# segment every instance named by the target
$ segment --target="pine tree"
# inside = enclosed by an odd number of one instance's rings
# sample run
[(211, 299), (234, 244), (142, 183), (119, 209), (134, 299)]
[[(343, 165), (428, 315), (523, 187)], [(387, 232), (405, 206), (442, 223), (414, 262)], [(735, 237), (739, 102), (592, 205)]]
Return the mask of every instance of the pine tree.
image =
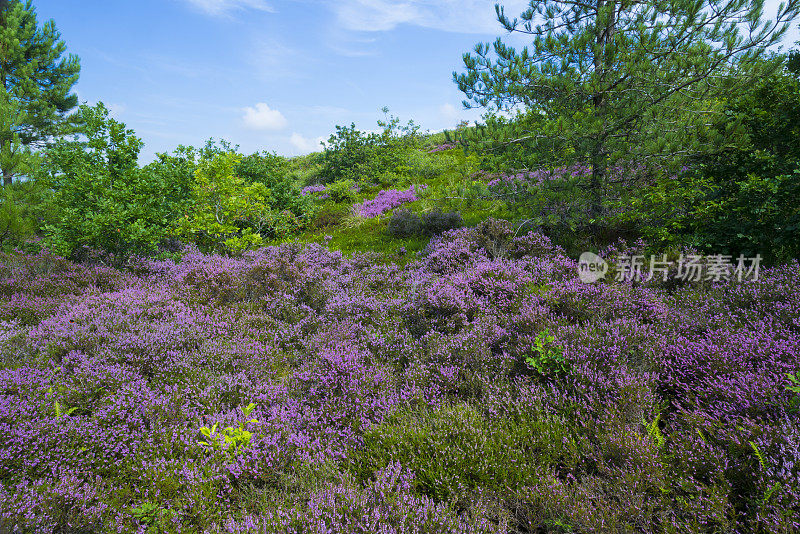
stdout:
[(493, 110), (524, 109), (526, 113), (542, 116), (545, 127), (509, 142), (528, 142), (534, 151), (557, 145), (560, 156), (568, 152), (575, 160), (592, 165), (593, 213), (599, 213), (608, 167), (621, 159), (644, 161), (672, 158), (695, 151), (716, 114), (723, 112), (725, 96), (746, 78), (743, 74), (758, 75), (764, 64), (776, 69), (777, 62), (756, 61), (779, 40), (800, 10), (800, 0), (789, 0), (781, 6), (775, 20), (762, 20), (763, 0), (531, 0), (529, 8), (518, 18), (509, 19), (500, 5), (495, 6), (499, 22), (508, 31), (532, 37), (533, 44), (518, 51), (498, 38), (492, 46), (484, 42), (475, 46), (475, 54), (464, 54), (465, 74), (453, 73), (454, 80), (467, 97), (465, 107), (483, 106)]
[(0, 0), (0, 76), (7, 117), (14, 116), (14, 120), (4, 120), (0, 127), (0, 154), (15, 155), (0, 159), (4, 185), (11, 184), (18, 170), (20, 148), (34, 148), (47, 143), (55, 136), (62, 132), (68, 123), (68, 114), (78, 103), (77, 95), (69, 93), (79, 78), (80, 66), (78, 57), (71, 54), (64, 57), (66, 47), (52, 19), (39, 28), (32, 0)]

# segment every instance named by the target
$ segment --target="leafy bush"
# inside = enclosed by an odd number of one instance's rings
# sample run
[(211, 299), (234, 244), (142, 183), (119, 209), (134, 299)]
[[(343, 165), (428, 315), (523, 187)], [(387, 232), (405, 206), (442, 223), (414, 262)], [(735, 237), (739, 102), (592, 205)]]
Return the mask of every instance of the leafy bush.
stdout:
[[(356, 128), (354, 122), (349, 126), (336, 126), (336, 133), (332, 135), (325, 147), (321, 172), (324, 183), (345, 180), (352, 180), (358, 183), (373, 181), (386, 171), (397, 172), (399, 167), (403, 167), (408, 151), (419, 146), (418, 126), (411, 121), (405, 126), (401, 127), (398, 119), (394, 117), (387, 117), (386, 121), (378, 121), (378, 125), (383, 129), (381, 133), (365, 133)], [(388, 113), (388, 108), (383, 110)]]
[(335, 182), (327, 186), (327, 193), (332, 201), (338, 203), (351, 203), (356, 200), (355, 184), (352, 180), (348, 179)]
[(760, 254), (771, 262), (778, 262), (800, 257), (800, 206), (795, 202), (800, 196), (800, 165), (789, 174), (779, 174), (777, 170), (769, 171), (769, 166), (762, 167), (759, 174), (750, 173), (743, 176), (733, 175), (725, 179), (720, 175), (725, 171), (719, 166), (705, 171), (715, 176), (712, 190), (696, 205), (692, 215), (697, 245), (710, 253), (726, 253), (735, 257), (741, 254), (751, 257)]
[[(289, 211), (303, 225), (312, 219), (315, 209), (313, 200), (303, 195), (297, 181), (289, 172), (288, 162), (284, 158), (273, 153), (263, 152), (241, 157), (234, 169), (234, 174), (242, 178), (250, 184), (261, 183), (270, 191), (269, 201), (271, 209), (276, 212)], [(279, 232), (275, 232), (271, 235), (283, 235)]]
[(276, 154), (265, 151), (241, 157), (235, 168), (235, 174), (249, 182), (260, 182), (265, 184), (268, 188), (272, 187), (275, 183), (283, 181), (288, 176), (288, 164), (286, 159)]
[[(198, 442), (214, 451), (225, 452), (231, 459), (238, 455), (249, 445), (252, 438), (252, 432), (245, 430), (244, 427), (247, 424), (258, 423), (257, 419), (251, 419), (247, 421), (240, 421), (238, 426), (229, 426), (217, 432), (218, 422), (211, 427), (203, 427), (199, 430), (206, 440)], [(242, 409), (243, 417), (246, 419), (255, 408), (255, 404), (251, 403)]]
[(169, 521), (177, 515), (175, 511), (163, 508), (157, 504), (150, 502), (145, 502), (139, 506), (131, 508), (130, 512), (134, 519), (146, 527), (145, 532), (149, 534), (159, 534), (169, 532)]
[(260, 182), (249, 184), (234, 174), (235, 165), (239, 162), (239, 157), (232, 153), (215, 154), (211, 160), (202, 160), (195, 173), (192, 188), (191, 209), (187, 210), (181, 221), (181, 234), (193, 240), (203, 250), (239, 253), (245, 250), (262, 245), (262, 232), (279, 226), (282, 221), (278, 221), (269, 206), (269, 190)]
[(323, 164), (321, 171), (324, 183), (346, 180), (357, 180), (362, 176), (368, 176), (372, 174), (372, 166), (374, 162), (374, 155), (378, 143), (376, 134), (366, 135), (356, 128), (354, 123), (349, 126), (336, 126), (336, 133), (331, 136), (325, 148)]
[(387, 225), (387, 232), (394, 237), (403, 238), (422, 235), (430, 237), (463, 226), (463, 221), (461, 215), (457, 212), (452, 212), (444, 213), (438, 208), (429, 212), (425, 212), (420, 216), (407, 209), (399, 209), (394, 212)]
[(163, 170), (158, 164), (141, 170), (136, 162), (143, 142), (125, 125), (110, 118), (108, 111), (101, 102), (95, 107), (81, 106), (78, 113), (86, 140), (60, 140), (48, 151), (46, 169), (49, 175), (48, 179), (54, 191), (54, 204), (59, 207), (58, 220), (46, 226), (46, 245), (64, 256), (74, 256), (82, 246), (104, 251), (119, 258), (134, 253), (153, 253), (160, 242), (172, 235), (180, 214), (188, 203), (186, 174), (159, 172)]
[(525, 357), (525, 363), (540, 376), (546, 379), (552, 379), (565, 376), (570, 373), (571, 369), (569, 362), (564, 357), (563, 352), (563, 348), (555, 344), (555, 338), (547, 330), (537, 335), (530, 350)]

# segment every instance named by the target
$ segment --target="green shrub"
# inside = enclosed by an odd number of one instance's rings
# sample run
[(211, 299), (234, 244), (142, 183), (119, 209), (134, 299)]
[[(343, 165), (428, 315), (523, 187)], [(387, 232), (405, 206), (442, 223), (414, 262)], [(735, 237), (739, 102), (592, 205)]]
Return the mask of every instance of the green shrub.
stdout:
[[(232, 458), (241, 453), (243, 449), (249, 446), (252, 437), (252, 433), (244, 429), (245, 424), (258, 423), (257, 419), (250, 419), (246, 421), (242, 420), (236, 427), (230, 426), (217, 431), (218, 423), (215, 423), (211, 428), (207, 427), (203, 427), (199, 430), (206, 440), (198, 442), (214, 451), (223, 452)], [(241, 409), (245, 420), (250, 414), (255, 409), (255, 404), (251, 403)]]
[(160, 534), (171, 530), (168, 525), (170, 520), (178, 514), (173, 510), (165, 509), (158, 505), (151, 502), (145, 502), (139, 506), (131, 508), (130, 512), (134, 519), (146, 527), (145, 533)]
[(563, 354), (563, 348), (555, 344), (555, 339), (547, 330), (538, 334), (531, 349), (525, 356), (525, 362), (529, 368), (539, 376), (545, 379), (556, 379), (568, 375), (571, 371), (571, 365), (566, 359)]
[(245, 250), (258, 247), (263, 243), (262, 234), (266, 229), (281, 231), (285, 230), (280, 215), (273, 213), (269, 206), (270, 194), (266, 187), (260, 182), (249, 184), (234, 174), (235, 167), (241, 158), (233, 153), (215, 154), (211, 160), (203, 159), (194, 174), (191, 203), (181, 219), (180, 231), (182, 235), (194, 241), (202, 250), (222, 252), (240, 253)]
[(352, 203), (357, 199), (356, 194), (354, 190), (355, 184), (352, 180), (349, 179), (345, 180), (341, 180), (328, 185), (327, 192), (331, 200), (337, 203)]
[(178, 173), (164, 173), (155, 171), (153, 166), (141, 170), (136, 162), (143, 142), (125, 125), (110, 118), (107, 108), (101, 103), (95, 107), (81, 106), (78, 112), (85, 139), (60, 140), (48, 151), (45, 169), (54, 192), (54, 204), (59, 207), (58, 220), (45, 226), (46, 244), (57, 252), (66, 256), (74, 256), (81, 247), (88, 247), (106, 252), (120, 258), (132, 253), (153, 253), (159, 243), (173, 234), (178, 215), (186, 206), (188, 185)]
[(369, 176), (373, 174), (372, 166), (377, 145), (376, 134), (367, 135), (358, 130), (353, 122), (349, 127), (336, 125), (336, 133), (331, 136), (325, 149), (322, 170), (321, 169), (323, 184), (343, 180), (358, 180), (359, 176), (364, 175)]
[(260, 153), (255, 153), (241, 158), (235, 168), (235, 174), (240, 177), (251, 183), (258, 182), (264, 183), (267, 187), (271, 187), (276, 183), (284, 180), (288, 173), (288, 164), (286, 159), (276, 154), (264, 151)]
[[(712, 190), (695, 208), (692, 214), (697, 245), (711, 254), (727, 253), (735, 257), (741, 254), (751, 257), (760, 254), (770, 262), (779, 262), (800, 257), (800, 206), (796, 203), (800, 196), (800, 165), (791, 174), (782, 174), (766, 172), (758, 174), (748, 174), (742, 177), (732, 176), (727, 180), (716, 180)], [(711, 173), (720, 173), (718, 168)]]
[[(382, 130), (381, 134), (361, 132), (352, 122), (350, 126), (336, 126), (336, 133), (330, 137), (324, 151), (321, 173), (323, 183), (345, 180), (352, 180), (358, 183), (374, 181), (384, 172), (402, 173), (409, 150), (420, 146), (420, 141), (418, 133), (419, 128), (411, 121), (405, 126), (401, 127), (398, 118), (387, 116), (386, 121), (377, 121)], [(388, 113), (388, 109), (384, 108), (384, 112)]]

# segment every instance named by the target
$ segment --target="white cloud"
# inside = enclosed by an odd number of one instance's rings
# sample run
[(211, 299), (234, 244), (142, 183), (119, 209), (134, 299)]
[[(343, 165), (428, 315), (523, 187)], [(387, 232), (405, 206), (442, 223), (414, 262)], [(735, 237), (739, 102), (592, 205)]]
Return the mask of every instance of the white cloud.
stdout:
[(341, 28), (333, 28), (329, 33), (328, 45), (338, 54), (347, 57), (364, 57), (373, 56), (377, 54), (374, 43), (378, 40), (374, 38), (366, 38), (353, 32), (344, 30)]
[(299, 49), (290, 47), (273, 38), (258, 37), (254, 39), (247, 53), (247, 58), (257, 74), (265, 80), (273, 82), (278, 79), (306, 77), (309, 66), (314, 64), (315, 59)]
[[(497, 0), (336, 0), (333, 7), (339, 22), (346, 29), (360, 31), (389, 31), (402, 23), (428, 28), (460, 33), (481, 33), (498, 34), (504, 31), (497, 21), (494, 6)], [(517, 16), (529, 6), (529, 0), (508, 0), (503, 2), (506, 14), (512, 17)]]
[(252, 9), (269, 12), (275, 11), (270, 5), (263, 0), (185, 0), (190, 4), (196, 8), (210, 15), (218, 16), (225, 15), (234, 10)]
[(321, 150), (322, 148), (320, 143), (324, 143), (327, 140), (323, 137), (319, 137), (315, 139), (309, 139), (294, 131), (290, 138), (290, 142), (295, 149), (300, 153), (304, 154)]
[(244, 108), (244, 112), (243, 121), (247, 127), (256, 130), (280, 130), (286, 127), (289, 123), (280, 111), (272, 109), (265, 103), (258, 103), (253, 107)]
[(449, 103), (446, 103), (439, 107), (439, 112), (443, 120), (447, 121), (449, 123), (454, 123), (458, 119), (459, 115), (458, 109), (453, 105)]
[(107, 107), (112, 117), (118, 119), (124, 114), (128, 107), (124, 104), (112, 103), (108, 103)]
[(390, 30), (402, 23), (412, 23), (421, 19), (423, 15), (418, 7), (411, 2), (400, 2), (389, 0), (348, 0), (337, 2), (335, 7), (338, 18), (346, 29), (365, 31), (383, 31)]

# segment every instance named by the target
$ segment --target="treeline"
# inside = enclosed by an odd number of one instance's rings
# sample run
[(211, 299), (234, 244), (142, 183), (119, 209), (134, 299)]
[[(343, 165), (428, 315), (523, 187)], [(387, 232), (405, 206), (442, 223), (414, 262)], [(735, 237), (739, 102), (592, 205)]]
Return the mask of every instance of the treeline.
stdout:
[(40, 236), (31, 246), (42, 245), (66, 257), (77, 257), (92, 249), (119, 259), (131, 254), (150, 254), (176, 250), (176, 239), (195, 243), (202, 251), (236, 253), (261, 245), (263, 240), (291, 235), (308, 223), (313, 211), (313, 202), (302, 194), (286, 170), (286, 159), (266, 152), (242, 156), (227, 144), (210, 142), (201, 149), (181, 146), (172, 154), (159, 154), (154, 162), (140, 168), (137, 160), (143, 143), (131, 130), (112, 118), (102, 103), (94, 107), (80, 106), (75, 117), (83, 125), (80, 137), (59, 139), (43, 153), (37, 169), (29, 179), (5, 188), (4, 208), (0, 224), (5, 226), (7, 243), (17, 246), (33, 235)]
[[(622, 238), (643, 238), (654, 251), (668, 251), (685, 245), (704, 253), (754, 256), (760, 253), (768, 262), (777, 263), (800, 257), (800, 54), (792, 52), (765, 57), (761, 66), (767, 73), (719, 99), (719, 108), (692, 147), (668, 162), (660, 155), (634, 157), (621, 151), (607, 162), (602, 185), (593, 187), (591, 168), (585, 164), (577, 175), (569, 171), (558, 180), (517, 181), (493, 192), (495, 197), (520, 219), (532, 220), (531, 227), (539, 226), (564, 245), (581, 250)], [(502, 175), (576, 168), (582, 161), (566, 143), (550, 147), (531, 137), (550, 128), (540, 114), (526, 110), (509, 119), (499, 115), (489, 116), (485, 124), (450, 137), (476, 156), (485, 172)], [(600, 191), (600, 208), (591, 214), (595, 187)]]
[(800, 13), (800, 2), (782, 3), (773, 18), (764, 17), (762, 1), (731, 2), (723, 0), (632, 3), (600, 0), (579, 3), (556, 0), (532, 0), (528, 9), (514, 19), (497, 6), (498, 21), (508, 32), (524, 35), (532, 44), (519, 50), (498, 39), (493, 45), (480, 43), (464, 59), (464, 73), (454, 73), (454, 80), (467, 97), (465, 105), (489, 108), (486, 124), (472, 131), (463, 144), (481, 156), (485, 170), (534, 171), (583, 168), (561, 180), (534, 180), (528, 187), (516, 183), (506, 198), (552, 234), (576, 234), (588, 246), (593, 238), (644, 237), (654, 249), (687, 245), (718, 254), (762, 254), (777, 262), (800, 256), (800, 217), (796, 201), (800, 192), (800, 89), (797, 54), (775, 54), (774, 50)]

